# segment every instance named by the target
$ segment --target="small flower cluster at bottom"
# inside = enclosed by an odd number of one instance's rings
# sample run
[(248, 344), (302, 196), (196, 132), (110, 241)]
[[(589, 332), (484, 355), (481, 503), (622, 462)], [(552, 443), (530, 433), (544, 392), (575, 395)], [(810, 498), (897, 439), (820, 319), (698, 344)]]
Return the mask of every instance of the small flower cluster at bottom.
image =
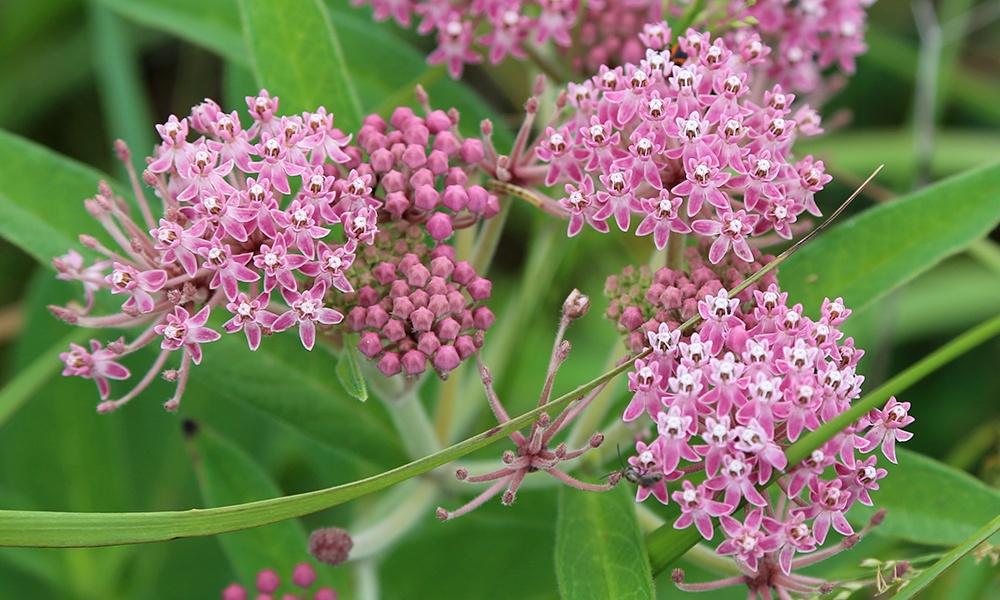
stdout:
[[(256, 581), (256, 588), (259, 593), (254, 599), (259, 600), (273, 600), (279, 598), (283, 600), (337, 600), (337, 592), (327, 587), (319, 587), (310, 594), (310, 590), (316, 582), (316, 573), (313, 567), (308, 563), (300, 563), (294, 569), (292, 575), (292, 582), (299, 590), (292, 592), (286, 592), (279, 596), (275, 595), (281, 584), (280, 576), (272, 569), (263, 570), (258, 573)], [(233, 583), (224, 589), (221, 596), (223, 600), (247, 600), (248, 592), (241, 584)]]
[[(883, 410), (875, 410), (838, 433), (799, 464), (788, 464), (785, 450), (805, 432), (812, 431), (844, 412), (859, 395), (863, 378), (855, 370), (862, 353), (837, 328), (850, 313), (840, 299), (824, 301), (818, 322), (803, 315), (802, 305), (787, 306), (787, 295), (771, 284), (766, 291), (755, 291), (753, 302), (743, 303), (722, 290), (697, 302), (702, 324), (689, 336), (665, 323), (647, 337), (653, 353), (636, 361), (628, 383), (633, 396), (622, 417), (627, 423), (647, 414), (657, 426), (655, 440), (637, 442), (637, 455), (629, 458), (631, 480), (638, 482), (637, 502), (653, 496), (665, 505), (672, 497), (683, 513), (673, 525), (680, 530), (694, 525), (706, 541), (714, 537), (713, 517), (718, 517), (725, 536), (716, 552), (734, 556), (743, 576), (719, 582), (719, 586), (746, 582), (753, 594), (769, 597), (772, 589), (782, 598), (787, 591), (820, 592), (826, 582), (791, 573), (793, 569), (815, 562), (856, 543), (858, 537), (844, 515), (855, 502), (872, 506), (871, 492), (877, 490), (887, 470), (876, 467), (876, 457), (858, 458), (855, 451), (867, 453), (880, 446), (887, 459), (895, 463), (895, 442), (908, 440), (911, 434), (900, 429), (914, 420), (908, 414), (909, 404), (890, 399)], [(847, 538), (819, 552), (831, 528)], [(703, 471), (705, 481), (696, 484), (687, 477)], [(683, 479), (677, 490), (668, 493), (667, 483)], [(769, 491), (758, 488), (774, 480), (779, 490)]]

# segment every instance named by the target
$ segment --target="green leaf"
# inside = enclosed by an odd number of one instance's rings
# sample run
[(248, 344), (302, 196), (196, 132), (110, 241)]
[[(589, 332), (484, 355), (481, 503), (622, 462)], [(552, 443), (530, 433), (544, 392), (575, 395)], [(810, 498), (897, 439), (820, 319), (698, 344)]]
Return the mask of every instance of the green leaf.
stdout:
[(117, 545), (169, 540), (185, 537), (212, 535), (260, 526), (316, 512), (382, 489), (431, 470), (489, 445), (514, 431), (533, 423), (543, 411), (551, 414), (631, 368), (631, 364), (626, 363), (548, 403), (450, 447), (402, 466), (369, 478), (343, 485), (296, 495), (216, 508), (182, 511), (107, 513), (88, 513), (0, 510), (0, 546), (25, 547), (73, 547)]
[(938, 183), (918, 192), (872, 209), (839, 225), (803, 247), (781, 266), (779, 275), (782, 287), (795, 302), (801, 302), (808, 313), (817, 314), (824, 298), (842, 296), (846, 305), (854, 309), (859, 309), (932, 267), (946, 257), (958, 252), (993, 229), (1000, 218), (1000, 165), (995, 164)]
[(358, 352), (353, 344), (347, 344), (341, 354), (336, 369), (336, 373), (346, 392), (361, 402), (366, 402), (368, 398), (368, 391), (360, 367), (357, 356)]
[(635, 506), (630, 487), (622, 485), (608, 492), (595, 493), (560, 487), (556, 540), (556, 569), (562, 598), (570, 600), (615, 598), (630, 599), (654, 598), (652, 578), (643, 540), (635, 513)]
[(63, 255), (71, 248), (81, 248), (77, 237), (82, 233), (96, 234), (99, 227), (83, 207), (83, 200), (94, 195), (99, 180), (108, 178), (101, 173), (11, 133), (0, 130), (0, 235), (43, 264), (49, 265), (52, 257)]
[[(267, 337), (256, 352), (248, 351), (245, 340), (228, 335), (212, 345), (205, 357), (205, 367), (193, 374), (191, 384), (201, 391), (221, 395), (250, 406), (283, 422), (320, 442), (382, 468), (405, 463), (406, 455), (379, 404), (361, 404), (349, 400), (330, 375), (335, 357), (318, 348), (311, 354), (304, 350), (295, 332)], [(211, 389), (204, 390), (206, 383)]]
[[(266, 473), (239, 447), (220, 435), (191, 421), (185, 424), (189, 447), (205, 503), (211, 507), (252, 501), (280, 495), (280, 491)], [(307, 561), (307, 536), (299, 521), (289, 520), (257, 528), (220, 535), (219, 541), (243, 583), (251, 584), (260, 570), (273, 567), (284, 580), (290, 575), (296, 564)]]
[(318, 0), (301, 0), (289, 3), (275, 2), (271, 0), (240, 0), (244, 35), (251, 55), (251, 65), (261, 86), (267, 88), (271, 94), (281, 96), (281, 109), (286, 114), (315, 110), (320, 106), (330, 106), (330, 111), (337, 113), (339, 127), (346, 131), (355, 131), (360, 127), (362, 114), (360, 101), (348, 72), (337, 32), (324, 5)]
[(165, 31), (185, 40), (209, 49), (237, 64), (247, 67), (250, 63), (239, 22), (239, 7), (236, 0), (96, 0), (109, 8), (135, 22), (156, 30)]
[(848, 515), (857, 522), (866, 521), (879, 507), (887, 510), (884, 522), (874, 531), (883, 536), (890, 536), (918, 543), (934, 545), (959, 545), (1000, 512), (1000, 492), (987, 486), (983, 482), (933, 459), (902, 448), (897, 448), (899, 464), (880, 463), (888, 472), (888, 476), (879, 481), (880, 489), (871, 493), (875, 508), (856, 504)]

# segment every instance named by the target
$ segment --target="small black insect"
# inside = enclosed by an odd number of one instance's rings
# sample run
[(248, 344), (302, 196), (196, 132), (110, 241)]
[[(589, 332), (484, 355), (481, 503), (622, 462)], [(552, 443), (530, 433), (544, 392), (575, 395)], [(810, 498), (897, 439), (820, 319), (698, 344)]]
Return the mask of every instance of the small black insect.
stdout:
[(661, 481), (663, 477), (662, 472), (652, 472), (647, 469), (640, 469), (630, 464), (626, 465), (622, 458), (620, 451), (620, 447), (618, 447), (618, 455), (620, 464), (622, 468), (620, 472), (623, 478), (631, 483), (643, 488), (649, 488), (653, 487)]

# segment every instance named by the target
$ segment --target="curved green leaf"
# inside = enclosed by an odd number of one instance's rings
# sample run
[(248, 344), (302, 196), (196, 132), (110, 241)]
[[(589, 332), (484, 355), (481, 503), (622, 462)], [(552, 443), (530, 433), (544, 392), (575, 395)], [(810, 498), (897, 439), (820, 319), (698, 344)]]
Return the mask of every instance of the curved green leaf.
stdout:
[(559, 510), (556, 533), (556, 570), (562, 598), (571, 600), (615, 598), (624, 599), (650, 599), (655, 597), (649, 563), (635, 511), (635, 505), (631, 487), (623, 485), (610, 491), (602, 493), (583, 492), (561, 486), (559, 492)]
[(63, 255), (70, 248), (81, 248), (77, 237), (82, 233), (96, 234), (100, 228), (83, 207), (83, 200), (94, 195), (99, 180), (111, 180), (100, 172), (11, 133), (0, 130), (0, 235), (45, 265), (49, 265), (52, 257)]
[(110, 513), (86, 513), (0, 510), (0, 546), (43, 547), (88, 547), (142, 543), (231, 532), (268, 524), (313, 513), (382, 489), (431, 470), (486, 446), (531, 423), (543, 412), (559, 411), (573, 400), (587, 393), (632, 367), (628, 362), (554, 400), (509, 421), (448, 448), (378, 475), (343, 485), (301, 494), (211, 509), (195, 509), (184, 511)]
[(1000, 165), (996, 164), (939, 182), (916, 193), (874, 208), (839, 225), (803, 247), (782, 265), (779, 275), (782, 287), (797, 302), (801, 302), (808, 312), (817, 313), (824, 298), (842, 296), (847, 306), (859, 309), (930, 268), (944, 258), (960, 251), (995, 227), (1000, 218)]
[(918, 543), (936, 545), (959, 545), (1000, 512), (1000, 492), (965, 473), (923, 455), (897, 447), (899, 464), (879, 464), (888, 470), (888, 476), (879, 481), (880, 489), (871, 495), (876, 507), (856, 505), (848, 515), (853, 519), (866, 520), (879, 508), (887, 509), (885, 520), (875, 531), (880, 535), (895, 537)]
[(328, 106), (330, 111), (337, 114), (339, 127), (346, 131), (355, 131), (360, 127), (362, 115), (361, 104), (348, 71), (338, 35), (325, 6), (318, 0), (300, 0), (296, 2), (275, 2), (271, 0), (240, 0), (243, 28), (251, 59), (251, 66), (257, 77), (258, 83), (272, 94), (282, 97), (282, 110), (288, 113), (316, 110), (318, 106)]

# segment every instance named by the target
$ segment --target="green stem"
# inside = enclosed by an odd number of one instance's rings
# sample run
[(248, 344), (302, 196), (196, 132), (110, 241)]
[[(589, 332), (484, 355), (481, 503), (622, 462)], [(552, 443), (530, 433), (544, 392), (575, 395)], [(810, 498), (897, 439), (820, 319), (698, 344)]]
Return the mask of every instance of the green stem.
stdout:
[[(567, 245), (557, 243), (561, 236), (562, 223), (546, 219), (540, 230), (534, 237), (516, 295), (512, 295), (502, 317), (487, 335), (484, 361), (494, 373), (503, 373), (519, 345), (528, 319), (534, 317), (558, 266)], [(469, 376), (462, 397), (466, 400), (455, 407), (455, 417), (448, 440), (462, 433), (485, 406), (485, 402), (472, 402), (473, 399), (482, 397), (482, 388), (477, 371)]]
[(390, 379), (378, 372), (367, 378), (373, 390), (387, 408), (394, 425), (401, 437), (409, 457), (413, 459), (439, 452), (442, 447), (431, 421), (419, 398), (419, 385), (417, 381), (408, 381), (400, 385), (398, 379)]
[[(955, 339), (893, 378), (863, 398), (849, 409), (802, 438), (786, 450), (788, 465), (795, 465), (803, 461), (812, 452), (867, 412), (884, 404), (890, 397), (903, 391), (919, 381), (930, 373), (1000, 333), (1000, 314)], [(663, 571), (701, 539), (695, 528), (691, 527), (684, 530), (674, 530), (670, 525), (665, 525), (647, 536), (646, 541), (654, 576)], [(762, 487), (766, 488), (777, 479), (777, 475)]]
[(963, 557), (973, 551), (976, 547), (985, 542), (1000, 531), (1000, 514), (964, 542), (949, 552), (931, 567), (925, 570), (909, 582), (907, 586), (893, 596), (893, 600), (908, 600), (915, 597)]
[(348, 484), (301, 494), (230, 506), (182, 511), (105, 513), (0, 510), (0, 546), (21, 547), (95, 547), (163, 541), (188, 537), (212, 535), (251, 528), (314, 513), (382, 489), (429, 471), (484, 447), (533, 422), (543, 412), (554, 414), (572, 401), (631, 368), (631, 363), (627, 363), (583, 385), (551, 402), (448, 448), (384, 473)]

